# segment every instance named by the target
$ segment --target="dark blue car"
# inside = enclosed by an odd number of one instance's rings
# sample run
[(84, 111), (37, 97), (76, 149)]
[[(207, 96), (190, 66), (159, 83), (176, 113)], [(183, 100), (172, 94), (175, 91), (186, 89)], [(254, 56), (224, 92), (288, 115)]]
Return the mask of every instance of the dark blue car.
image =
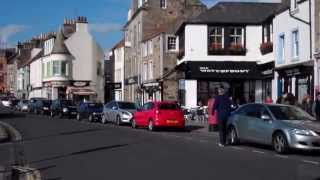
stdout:
[(79, 121), (81, 121), (83, 119), (87, 119), (89, 122), (100, 121), (102, 116), (103, 110), (103, 105), (100, 103), (96, 103), (84, 102), (86, 103), (81, 103), (78, 107), (78, 111), (76, 119)]

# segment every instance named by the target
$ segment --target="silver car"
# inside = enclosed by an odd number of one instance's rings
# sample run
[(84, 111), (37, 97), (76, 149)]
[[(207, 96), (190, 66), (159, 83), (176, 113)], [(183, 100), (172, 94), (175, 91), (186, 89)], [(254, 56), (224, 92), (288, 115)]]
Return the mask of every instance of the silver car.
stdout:
[(131, 123), (132, 117), (133, 119), (133, 114), (135, 113), (137, 109), (137, 105), (135, 103), (129, 102), (115, 101), (111, 101), (111, 102), (105, 105), (104, 107), (103, 114), (101, 119), (102, 123), (106, 123), (111, 122), (115, 123), (118, 125), (120, 125), (124, 123)]
[(284, 105), (256, 104), (248, 104), (239, 108), (239, 109), (232, 113), (227, 124), (228, 134), (228, 140), (230, 144), (234, 145), (242, 141), (247, 141), (264, 144), (271, 145), (277, 153), (286, 153), (291, 149), (314, 150), (320, 150), (320, 123), (304, 111), (297, 107)]

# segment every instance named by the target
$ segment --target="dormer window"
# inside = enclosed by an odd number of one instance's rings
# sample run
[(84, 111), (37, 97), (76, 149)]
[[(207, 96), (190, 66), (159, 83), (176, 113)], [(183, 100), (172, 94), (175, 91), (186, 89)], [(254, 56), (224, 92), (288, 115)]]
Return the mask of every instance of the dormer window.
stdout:
[(166, 9), (167, 7), (167, 0), (160, 0), (160, 6), (162, 9)]

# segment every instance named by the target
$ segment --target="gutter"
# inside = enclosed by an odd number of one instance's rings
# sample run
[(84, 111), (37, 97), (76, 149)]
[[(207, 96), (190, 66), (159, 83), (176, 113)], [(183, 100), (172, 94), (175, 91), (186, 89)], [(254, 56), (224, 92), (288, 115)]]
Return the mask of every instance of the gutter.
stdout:
[(313, 43), (312, 38), (312, 23), (311, 18), (312, 20), (311, 13), (311, 0), (309, 0), (309, 22), (302, 19), (293, 15), (291, 9), (291, 4), (289, 8), (289, 13), (290, 17), (296, 20), (308, 25), (309, 27), (310, 39), (309, 43), (310, 41), (310, 61), (312, 58), (312, 41)]

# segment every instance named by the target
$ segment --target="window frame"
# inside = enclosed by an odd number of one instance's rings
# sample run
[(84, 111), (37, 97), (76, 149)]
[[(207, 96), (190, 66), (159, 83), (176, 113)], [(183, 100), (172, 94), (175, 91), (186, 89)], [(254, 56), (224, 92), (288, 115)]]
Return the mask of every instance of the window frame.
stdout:
[(299, 31), (297, 27), (296, 29), (292, 30), (291, 33), (291, 53), (292, 61), (297, 61), (299, 58), (300, 53), (299, 49), (300, 43)]
[[(230, 32), (229, 37), (230, 42), (229, 46), (232, 46), (233, 44), (238, 45), (242, 45), (240, 46), (244, 47), (244, 28), (239, 26), (234, 26), (229, 28)], [(239, 42), (233, 43), (233, 39), (235, 39), (237, 42), (236, 38), (241, 38), (240, 41), (242, 42), (238, 43)], [(239, 29), (241, 30), (241, 34), (237, 34), (237, 31)], [(232, 34), (232, 31), (236, 33), (234, 34)], [(234, 31), (235, 29), (236, 31)]]
[(165, 9), (167, 8), (167, 0), (160, 0), (160, 8)]
[(277, 55), (277, 64), (281, 64), (285, 63), (285, 44), (286, 46), (285, 39), (285, 35), (284, 33), (280, 33), (278, 36), (278, 46), (277, 50), (278, 48)]
[[(211, 38), (214, 38), (215, 40), (220, 37), (221, 37), (221, 43), (221, 48), (223, 49), (225, 45), (225, 36), (224, 38), (225, 34), (225, 28), (220, 26), (208, 26), (208, 42), (209, 42), (208, 44), (209, 46), (214, 43), (215, 43), (217, 42), (215, 42), (211, 41)], [(211, 34), (212, 29), (216, 29), (216, 31), (217, 33), (219, 28), (221, 28), (221, 35), (217, 34), (219, 33)], [(220, 44), (220, 43), (218, 43), (216, 44)]]
[[(167, 35), (166, 42), (167, 40), (166, 46), (167, 44), (167, 48), (166, 48), (168, 52), (176, 52), (177, 50), (177, 40), (176, 36), (172, 35)], [(170, 38), (172, 41), (174, 38), (174, 49), (172, 48), (169, 47), (173, 45), (173, 41), (171, 43)]]

